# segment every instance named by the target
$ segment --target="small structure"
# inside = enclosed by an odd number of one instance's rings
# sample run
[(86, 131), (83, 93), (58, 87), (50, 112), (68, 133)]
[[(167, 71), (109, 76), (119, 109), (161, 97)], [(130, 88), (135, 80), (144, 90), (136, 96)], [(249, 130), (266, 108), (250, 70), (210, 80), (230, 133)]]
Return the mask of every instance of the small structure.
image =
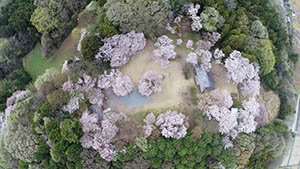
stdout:
[(196, 84), (200, 87), (200, 91), (203, 93), (209, 91), (216, 89), (215, 88), (213, 81), (209, 73), (210, 72), (207, 72), (203, 69), (201, 67), (199, 63), (195, 64), (194, 63), (194, 67), (196, 74), (195, 78)]

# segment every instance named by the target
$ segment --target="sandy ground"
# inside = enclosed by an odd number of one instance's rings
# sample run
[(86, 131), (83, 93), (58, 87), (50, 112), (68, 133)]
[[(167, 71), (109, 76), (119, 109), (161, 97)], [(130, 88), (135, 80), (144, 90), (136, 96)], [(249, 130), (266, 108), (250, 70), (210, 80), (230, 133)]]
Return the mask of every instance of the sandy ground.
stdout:
[(131, 77), (135, 84), (136, 89), (139, 81), (141, 79), (144, 73), (148, 71), (152, 71), (161, 74), (165, 76), (162, 87), (162, 92), (154, 94), (150, 96), (153, 100), (153, 102), (136, 109), (132, 110), (127, 110), (124, 106), (120, 105), (113, 104), (117, 110), (125, 112), (143, 112), (149, 110), (175, 109), (177, 107), (181, 107), (185, 105), (185, 100), (184, 93), (189, 90), (190, 87), (195, 85), (193, 78), (186, 80), (182, 70), (183, 66), (182, 61), (185, 60), (185, 56), (178, 57), (177, 59), (173, 61), (169, 64), (168, 68), (164, 69), (152, 58), (152, 54), (154, 49), (154, 46), (152, 42), (148, 41), (146, 47), (143, 52), (135, 56), (133, 56), (131, 60), (128, 65), (127, 65), (121, 69), (122, 73)]
[(219, 64), (214, 64), (213, 62), (211, 73), (210, 73), (215, 84), (215, 88), (218, 89), (222, 90), (226, 90), (230, 93), (237, 93), (238, 95), (238, 90), (237, 85), (236, 85), (229, 81), (226, 77), (226, 72), (227, 72), (224, 66)]

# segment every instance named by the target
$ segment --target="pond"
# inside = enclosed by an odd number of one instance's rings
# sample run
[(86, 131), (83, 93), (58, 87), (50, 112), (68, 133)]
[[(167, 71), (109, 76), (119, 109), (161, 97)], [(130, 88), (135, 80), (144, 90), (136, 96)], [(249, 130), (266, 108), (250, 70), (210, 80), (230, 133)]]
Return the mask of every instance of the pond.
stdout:
[(128, 109), (132, 110), (143, 106), (144, 105), (149, 104), (153, 102), (152, 98), (147, 97), (143, 96), (139, 93), (137, 89), (133, 91), (133, 92), (126, 96), (116, 96), (111, 90), (107, 91), (107, 96), (111, 103), (112, 101), (113, 105), (115, 105), (119, 103), (126, 107)]

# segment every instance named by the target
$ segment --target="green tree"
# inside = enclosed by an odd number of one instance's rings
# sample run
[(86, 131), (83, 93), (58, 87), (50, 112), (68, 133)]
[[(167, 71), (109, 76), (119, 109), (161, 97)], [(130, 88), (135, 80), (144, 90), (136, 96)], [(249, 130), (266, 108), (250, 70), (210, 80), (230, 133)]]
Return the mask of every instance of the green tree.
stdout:
[(87, 36), (83, 39), (81, 49), (83, 57), (87, 59), (91, 59), (95, 58), (95, 56), (98, 52), (100, 47), (103, 46), (103, 43), (99, 37), (95, 35), (90, 35), (88, 36)]
[(66, 119), (62, 121), (60, 127), (61, 125), (61, 134), (62, 138), (66, 140), (71, 143), (78, 143), (80, 138), (82, 135), (82, 129), (78, 119), (74, 119), (76, 118), (72, 119)]
[(114, 26), (103, 13), (100, 13), (97, 20), (98, 27), (98, 31), (101, 38), (108, 38), (114, 35), (118, 34), (118, 32), (116, 28)]
[(201, 22), (202, 23), (205, 30), (209, 32), (213, 32), (217, 31), (217, 28), (220, 28), (222, 25), (224, 21), (223, 17), (219, 15), (219, 13), (216, 9), (211, 7), (208, 7), (200, 14)]
[(168, 22), (168, 18), (171, 11), (171, 7), (168, 0), (158, 0), (140, 1), (142, 0), (136, 1), (126, 1), (112, 0), (108, 0), (104, 7), (107, 9), (106, 16), (114, 25), (119, 27), (121, 32), (126, 33), (134, 30), (137, 32), (143, 32), (149, 37), (153, 38), (157, 35), (157, 31), (163, 30), (165, 28), (165, 24)]

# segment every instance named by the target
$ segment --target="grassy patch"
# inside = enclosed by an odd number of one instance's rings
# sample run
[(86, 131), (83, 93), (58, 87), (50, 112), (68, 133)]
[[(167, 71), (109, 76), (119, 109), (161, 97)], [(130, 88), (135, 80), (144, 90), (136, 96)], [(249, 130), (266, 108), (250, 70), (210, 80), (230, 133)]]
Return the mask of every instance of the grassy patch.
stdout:
[(25, 70), (30, 74), (33, 79), (34, 82), (38, 76), (43, 74), (45, 71), (45, 70), (50, 68), (53, 67), (59, 70), (60, 70), (65, 60), (69, 59), (70, 57), (74, 56), (74, 52), (70, 51), (63, 53), (59, 51), (58, 51), (56, 55), (53, 56), (48, 59), (42, 56), (41, 45), (39, 44), (37, 44), (33, 51), (30, 52), (25, 58)]
[(190, 93), (191, 99), (193, 103), (193, 104), (197, 105), (199, 100), (198, 99), (197, 92), (197, 88), (195, 87), (191, 87), (190, 89)]

